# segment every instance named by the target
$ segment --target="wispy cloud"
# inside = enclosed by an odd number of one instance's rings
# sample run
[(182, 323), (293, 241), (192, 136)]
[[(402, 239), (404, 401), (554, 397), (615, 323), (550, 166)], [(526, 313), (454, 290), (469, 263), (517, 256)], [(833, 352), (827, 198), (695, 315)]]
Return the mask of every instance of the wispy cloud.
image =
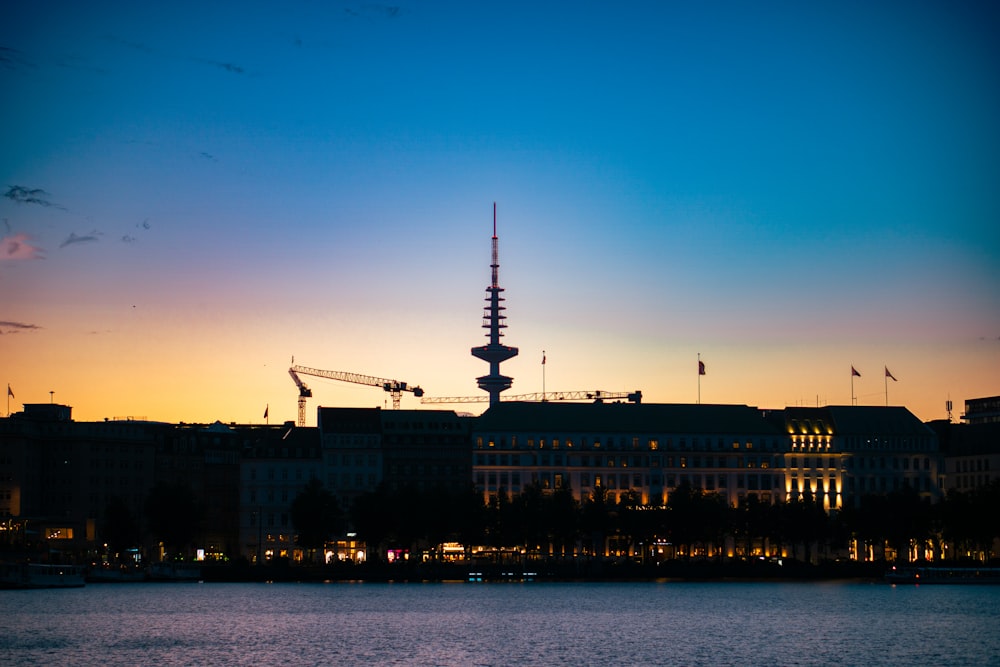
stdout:
[[(137, 242), (138, 238), (131, 233), (126, 233), (121, 237), (121, 241), (125, 243), (130, 244)], [(151, 229), (151, 224), (147, 218), (142, 221), (142, 222), (135, 225), (135, 229), (147, 230)]]
[(68, 238), (61, 243), (59, 247), (63, 248), (71, 245), (84, 243), (97, 242), (101, 233), (95, 230), (90, 233), (91, 234), (81, 236), (71, 232)]
[(44, 259), (44, 253), (42, 249), (30, 243), (30, 236), (24, 233), (17, 234), (0, 239), (0, 260), (23, 260)]
[(32, 324), (10, 321), (0, 321), (0, 334), (12, 334), (43, 329), (40, 326)]
[(35, 65), (29, 61), (24, 53), (16, 49), (0, 46), (0, 64), (12, 69), (26, 67), (35, 67)]
[(129, 48), (137, 51), (141, 51), (147, 53), (153, 53), (153, 49), (144, 44), (124, 39), (114, 35), (105, 35), (104, 39), (109, 42)]
[(63, 207), (54, 204), (48, 199), (49, 193), (40, 188), (29, 188), (18, 185), (9, 185), (7, 191), (3, 196), (18, 203), (35, 204), (47, 207), (53, 207), (65, 210)]
[(245, 74), (246, 72), (245, 68), (239, 65), (233, 63), (201, 58), (193, 58), (192, 60), (197, 63), (208, 65), (236, 74)]

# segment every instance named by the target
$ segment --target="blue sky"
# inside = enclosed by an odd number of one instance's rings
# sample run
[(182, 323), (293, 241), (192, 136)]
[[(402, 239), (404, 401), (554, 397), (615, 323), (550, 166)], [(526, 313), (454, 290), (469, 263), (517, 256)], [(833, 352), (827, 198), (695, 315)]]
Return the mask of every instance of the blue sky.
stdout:
[[(396, 378), (423, 385), (429, 395), (473, 395), (484, 365), (468, 354), (478, 344), (494, 201), (498, 207), (502, 284), (508, 291), (509, 341), (522, 355), (504, 365), (517, 394), (541, 390), (541, 350), (548, 351), (547, 389), (642, 389), (648, 401), (683, 402), (696, 400), (695, 355), (707, 361), (702, 400), (767, 406), (851, 402), (850, 365), (864, 372), (854, 389), (860, 403), (885, 402), (884, 365), (898, 378), (887, 398), (926, 419), (942, 417), (944, 400), (997, 394), (1000, 365), (1000, 128), (999, 13), (991, 3), (579, 3), (569, 7), (531, 3), (254, 3), (213, 8), (186, 2), (150, 7), (102, 2), (16, 4), (0, 27), (0, 78), (8, 101), (0, 107), (0, 215), (5, 252), (0, 260), (0, 360), (19, 401), (60, 400), (75, 406), (78, 419), (130, 414), (168, 420), (253, 421), (269, 404), (271, 419), (294, 419), (295, 391), (285, 371), (292, 355), (303, 365)], [(387, 397), (366, 387), (320, 384), (316, 405), (382, 405)]]

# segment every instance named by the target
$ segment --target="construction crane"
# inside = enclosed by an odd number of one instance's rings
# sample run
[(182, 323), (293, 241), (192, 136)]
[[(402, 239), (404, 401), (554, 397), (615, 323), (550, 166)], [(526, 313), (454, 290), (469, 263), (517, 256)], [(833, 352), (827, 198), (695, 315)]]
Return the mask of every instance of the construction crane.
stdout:
[(399, 409), (402, 392), (411, 392), (418, 398), (423, 396), (424, 392), (419, 386), (411, 386), (405, 382), (348, 372), (323, 370), (305, 367), (297, 365), (291, 365), (289, 373), (299, 390), (298, 409), (298, 425), (303, 427), (305, 420), (305, 412), (306, 398), (312, 397), (312, 391), (302, 381), (299, 375), (305, 375), (376, 387), (380, 387), (392, 396), (393, 409)]
[[(599, 390), (591, 391), (544, 392), (516, 395), (500, 395), (500, 402), (514, 402), (518, 401), (533, 402), (591, 400), (597, 402), (602, 402), (606, 400), (626, 400), (633, 403), (641, 403), (642, 392), (638, 390), (631, 392), (610, 392)], [(421, 404), (448, 404), (481, 403), (490, 401), (490, 396), (467, 396), (463, 397), (426, 397), (421, 400)]]

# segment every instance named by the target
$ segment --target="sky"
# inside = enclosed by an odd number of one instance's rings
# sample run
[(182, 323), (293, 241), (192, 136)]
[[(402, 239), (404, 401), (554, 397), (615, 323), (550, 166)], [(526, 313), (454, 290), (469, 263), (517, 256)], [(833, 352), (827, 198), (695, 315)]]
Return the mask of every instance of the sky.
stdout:
[[(75, 420), (131, 418), (188, 423), (294, 421), (298, 393), (287, 371), (290, 363), (405, 381), (432, 396), (483, 396), (474, 379), (489, 370), (469, 349), (487, 343), (481, 317), (488, 284), (494, 201), (508, 327), (504, 340), (521, 351), (500, 369), (515, 380), (510, 395), (547, 391), (643, 391), (643, 402), (748, 404), (770, 409), (793, 405), (904, 405), (923, 420), (944, 418), (949, 398), (957, 420), (966, 399), (1000, 394), (1000, 9), (991, 2), (475, 2), (129, 3), (9, 2), (0, 31), (0, 379), (10, 387), (3, 413), (50, 401), (73, 406)], [(319, 406), (392, 406), (379, 388), (305, 377), (312, 390), (307, 425)], [(405, 393), (401, 407), (482, 412), (488, 405), (427, 406)]]

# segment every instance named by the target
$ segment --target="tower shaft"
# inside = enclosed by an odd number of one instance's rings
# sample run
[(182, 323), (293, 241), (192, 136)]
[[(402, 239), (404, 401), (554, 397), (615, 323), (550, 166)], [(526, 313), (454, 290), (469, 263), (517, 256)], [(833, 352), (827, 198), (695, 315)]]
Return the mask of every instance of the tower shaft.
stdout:
[(489, 345), (471, 348), (472, 355), (489, 363), (489, 374), (476, 378), (479, 388), (489, 393), (490, 406), (500, 403), (500, 393), (511, 387), (513, 378), (500, 374), (500, 363), (517, 355), (518, 348), (502, 345), (501, 340), (505, 324), (503, 289), (499, 285), (498, 239), (496, 231), (496, 206), (494, 202), (494, 229), (492, 239), (491, 285), (486, 288), (486, 303), (483, 318), (483, 328), (488, 329)]

